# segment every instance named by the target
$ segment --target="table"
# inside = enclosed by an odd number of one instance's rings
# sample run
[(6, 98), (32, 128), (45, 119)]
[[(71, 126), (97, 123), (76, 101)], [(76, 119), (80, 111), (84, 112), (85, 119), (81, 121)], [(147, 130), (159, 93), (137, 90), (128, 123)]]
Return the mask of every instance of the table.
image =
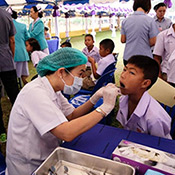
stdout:
[(59, 39), (50, 39), (52, 40), (47, 40), (48, 48), (49, 48), (49, 52), (50, 54), (56, 51), (57, 49), (58, 51), (59, 45)]
[(175, 140), (171, 140), (145, 134), (113, 127), (105, 125), (99, 124), (97, 124), (92, 128), (75, 139), (71, 142), (66, 142), (61, 145), (63, 147), (90, 154), (98, 156), (105, 158), (111, 159), (112, 153), (122, 139), (128, 140), (133, 142), (154, 148), (171, 153), (175, 154)]

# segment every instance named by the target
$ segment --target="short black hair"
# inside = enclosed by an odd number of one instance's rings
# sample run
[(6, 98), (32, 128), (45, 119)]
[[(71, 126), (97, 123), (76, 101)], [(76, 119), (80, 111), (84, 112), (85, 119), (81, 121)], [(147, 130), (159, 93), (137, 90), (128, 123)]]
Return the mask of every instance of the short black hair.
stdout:
[(161, 7), (166, 7), (167, 9), (167, 5), (166, 4), (162, 2), (163, 3), (157, 3), (159, 4), (155, 5), (153, 9), (156, 11)]
[(62, 43), (61, 46), (61, 48), (64, 44), (65, 47), (72, 47), (71, 43), (67, 41), (66, 41)]
[(11, 15), (13, 19), (17, 19), (18, 16), (16, 11), (12, 10), (12, 14)]
[(133, 56), (129, 59), (127, 64), (132, 64), (139, 68), (143, 70), (144, 78), (145, 79), (149, 79), (151, 80), (151, 84), (147, 89), (151, 88), (151, 87), (156, 81), (158, 77), (159, 73), (159, 66), (157, 62), (153, 59), (147, 56), (140, 55), (136, 55), (134, 56)]
[(151, 8), (151, 0), (134, 0), (133, 9), (135, 12), (140, 6), (145, 12), (149, 12)]
[(105, 50), (108, 49), (110, 50), (110, 53), (112, 53), (114, 49), (115, 45), (113, 41), (110, 39), (103, 39), (100, 43), (101, 47), (102, 45)]
[(46, 32), (47, 30), (48, 32), (49, 28), (45, 26), (44, 29)]
[(39, 42), (34, 38), (30, 38), (27, 40), (25, 41), (28, 41), (31, 46), (32, 46), (34, 52), (35, 51), (40, 51), (41, 49)]
[(91, 37), (94, 42), (94, 38), (92, 34), (87, 34), (86, 33), (85, 38), (87, 37)]

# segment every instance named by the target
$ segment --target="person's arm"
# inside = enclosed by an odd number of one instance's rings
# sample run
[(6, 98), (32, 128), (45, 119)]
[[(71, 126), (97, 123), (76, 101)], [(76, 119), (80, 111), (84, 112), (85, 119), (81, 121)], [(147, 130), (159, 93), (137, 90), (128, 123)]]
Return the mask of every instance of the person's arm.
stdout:
[(97, 69), (95, 63), (96, 65), (96, 63), (93, 57), (88, 57), (88, 61), (91, 63), (93, 75), (95, 79), (101, 78), (99, 77), (101, 76), (97, 73)]
[(10, 36), (9, 39), (9, 44), (11, 51), (13, 55), (14, 58), (15, 52), (15, 37), (14, 36)]
[(60, 139), (66, 141), (71, 141), (79, 135), (91, 128), (100, 121), (103, 117), (103, 115), (102, 114), (95, 111), (94, 111), (90, 113), (81, 117), (75, 119), (68, 122), (65, 122), (59, 125), (55, 128), (51, 130), (51, 133)]
[[(108, 115), (114, 107), (115, 106), (116, 98), (119, 93), (118, 94), (118, 89), (114, 84), (110, 84), (108, 87), (103, 90), (103, 104), (99, 107), (101, 110), (101, 112), (97, 112), (96, 110), (88, 114), (78, 118), (72, 120), (68, 122), (65, 122), (59, 125), (53, 129), (51, 131), (52, 134), (61, 139), (65, 141), (70, 141), (72, 140), (79, 135), (93, 127), (96, 124), (100, 121), (103, 117)], [(89, 103), (91, 103), (90, 101)]]
[(159, 65), (159, 77), (162, 78), (161, 69), (161, 67), (162, 57), (157, 55), (154, 55), (154, 60), (156, 60)]
[(121, 43), (126, 43), (126, 35), (121, 35)]
[(156, 42), (156, 37), (151, 38), (149, 39), (150, 47), (154, 46)]

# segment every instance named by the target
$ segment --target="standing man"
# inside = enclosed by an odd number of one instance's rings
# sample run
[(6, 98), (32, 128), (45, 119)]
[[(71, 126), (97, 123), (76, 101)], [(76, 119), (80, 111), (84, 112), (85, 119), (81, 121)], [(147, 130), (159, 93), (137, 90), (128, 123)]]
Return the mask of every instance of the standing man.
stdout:
[[(14, 36), (16, 32), (12, 19), (10, 14), (4, 10), (0, 8), (0, 54), (0, 77), (1, 79), (8, 96), (9, 97), (12, 104), (13, 104), (16, 98), (19, 91), (17, 81), (16, 71), (14, 65), (13, 56), (14, 58), (15, 46), (15, 40)], [(3, 117), (2, 113), (1, 104), (0, 105), (0, 142), (5, 142), (6, 140), (6, 132), (3, 123)]]
[(167, 72), (169, 68), (168, 65), (168, 61), (172, 53), (175, 49), (175, 22), (170, 28), (163, 31), (158, 34), (156, 42), (153, 53), (154, 57), (154, 58), (158, 63), (160, 67), (159, 77), (166, 81), (167, 81)]

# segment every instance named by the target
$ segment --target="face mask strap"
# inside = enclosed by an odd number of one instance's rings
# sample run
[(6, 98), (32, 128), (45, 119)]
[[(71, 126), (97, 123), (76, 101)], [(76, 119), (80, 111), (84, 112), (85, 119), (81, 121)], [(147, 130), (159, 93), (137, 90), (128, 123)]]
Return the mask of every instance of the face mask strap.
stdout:
[(65, 68), (65, 71), (69, 73), (73, 78), (75, 77), (71, 72), (66, 69), (68, 68)]
[(60, 78), (63, 82), (65, 84), (66, 84), (61, 75)]

